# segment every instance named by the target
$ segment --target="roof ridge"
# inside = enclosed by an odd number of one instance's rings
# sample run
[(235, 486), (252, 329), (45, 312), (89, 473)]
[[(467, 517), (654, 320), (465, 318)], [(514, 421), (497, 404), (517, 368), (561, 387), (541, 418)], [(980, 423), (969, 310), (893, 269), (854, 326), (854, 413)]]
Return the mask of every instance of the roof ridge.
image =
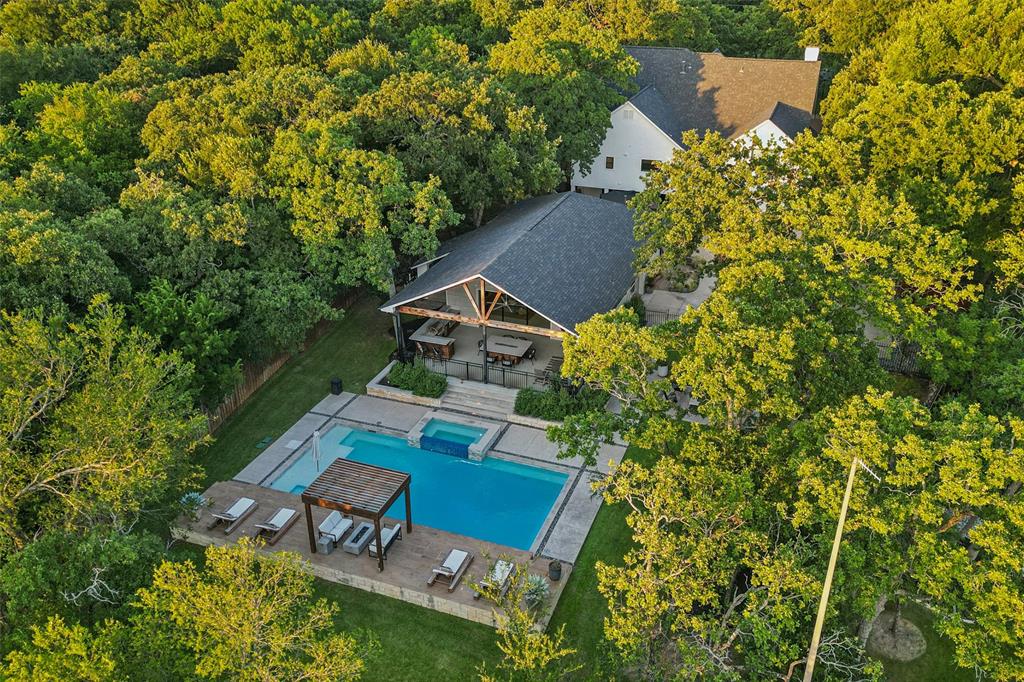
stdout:
[(523, 231), (523, 234), (530, 232), (549, 216), (558, 207), (567, 200), (567, 199), (573, 192), (555, 193), (558, 198), (552, 205), (552, 206), (541, 215)]
[(779, 62), (785, 62), (815, 64), (821, 64), (820, 60), (812, 62), (799, 58), (779, 58), (763, 57), (729, 56), (721, 52), (711, 51), (697, 51), (684, 47), (645, 45), (622, 45), (623, 48), (675, 51), (687, 51), (697, 55), (722, 57), (731, 60), (736, 60), (766, 62), (778, 63)]

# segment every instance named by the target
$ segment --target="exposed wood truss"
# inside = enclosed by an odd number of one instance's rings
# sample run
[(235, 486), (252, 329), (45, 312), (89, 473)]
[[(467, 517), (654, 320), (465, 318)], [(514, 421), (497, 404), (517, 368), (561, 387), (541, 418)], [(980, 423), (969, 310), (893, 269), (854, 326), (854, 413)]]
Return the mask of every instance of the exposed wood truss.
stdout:
[(557, 339), (565, 338), (566, 332), (559, 330), (543, 328), (464, 315), (455, 313), (431, 310), (406, 305), (397, 307), (397, 312), (423, 317), (450, 320), (475, 325), (481, 325), (497, 329), (539, 335)]

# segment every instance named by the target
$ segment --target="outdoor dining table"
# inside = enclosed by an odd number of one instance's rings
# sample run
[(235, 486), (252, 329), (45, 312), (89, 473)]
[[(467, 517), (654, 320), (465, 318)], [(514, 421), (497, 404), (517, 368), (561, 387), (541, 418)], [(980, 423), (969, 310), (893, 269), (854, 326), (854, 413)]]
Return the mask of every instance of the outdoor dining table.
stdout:
[(488, 355), (498, 360), (503, 360), (515, 363), (520, 362), (525, 354), (533, 344), (531, 340), (523, 340), (512, 337), (501, 336), (497, 337), (489, 337), (487, 343), (487, 351)]

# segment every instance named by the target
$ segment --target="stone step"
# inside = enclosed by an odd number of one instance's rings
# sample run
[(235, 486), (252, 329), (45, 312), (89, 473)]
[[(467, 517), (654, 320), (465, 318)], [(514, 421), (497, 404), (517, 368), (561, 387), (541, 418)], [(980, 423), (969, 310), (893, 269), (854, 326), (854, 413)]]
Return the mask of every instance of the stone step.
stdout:
[(459, 396), (446, 396), (441, 399), (441, 408), (464, 412), (501, 420), (514, 410), (514, 404), (498, 403), (491, 401), (472, 400)]
[(514, 408), (514, 402), (484, 399), (458, 395), (450, 396), (445, 395), (441, 400), (442, 404), (454, 404), (481, 408), (490, 411), (499, 412), (503, 410), (509, 411)]

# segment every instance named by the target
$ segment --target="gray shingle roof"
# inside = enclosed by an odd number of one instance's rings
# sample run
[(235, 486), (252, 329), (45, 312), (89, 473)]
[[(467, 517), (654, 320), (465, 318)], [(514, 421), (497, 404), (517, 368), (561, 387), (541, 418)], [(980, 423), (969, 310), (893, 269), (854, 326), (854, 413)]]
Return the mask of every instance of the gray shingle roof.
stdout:
[[(790, 113), (785, 122), (795, 134), (809, 126), (815, 107), (821, 63), (797, 60), (734, 58), (715, 53), (697, 53), (684, 48), (646, 47), (629, 46), (624, 49), (641, 64), (635, 80), (641, 91), (631, 101), (677, 143), (685, 130), (716, 131), (730, 139), (740, 136), (768, 118), (780, 102), (795, 112), (801, 112), (801, 118)], [(660, 102), (647, 92), (654, 88), (660, 95)], [(663, 111), (667, 107), (672, 112), (669, 117)]]
[(632, 212), (624, 205), (576, 193), (561, 193), (536, 197), (518, 202), (478, 229), (442, 244), (438, 252), (444, 256), (381, 307), (385, 312), (472, 278), (482, 277), (531, 309), (570, 331), (595, 314), (608, 311), (617, 305), (634, 280), (633, 262), (635, 245)]
[(648, 85), (628, 100), (636, 107), (649, 119), (664, 132), (672, 137), (673, 141), (678, 142), (681, 134), (673, 134), (673, 130), (677, 132), (683, 129), (681, 124), (672, 108), (664, 98), (658, 89)]

